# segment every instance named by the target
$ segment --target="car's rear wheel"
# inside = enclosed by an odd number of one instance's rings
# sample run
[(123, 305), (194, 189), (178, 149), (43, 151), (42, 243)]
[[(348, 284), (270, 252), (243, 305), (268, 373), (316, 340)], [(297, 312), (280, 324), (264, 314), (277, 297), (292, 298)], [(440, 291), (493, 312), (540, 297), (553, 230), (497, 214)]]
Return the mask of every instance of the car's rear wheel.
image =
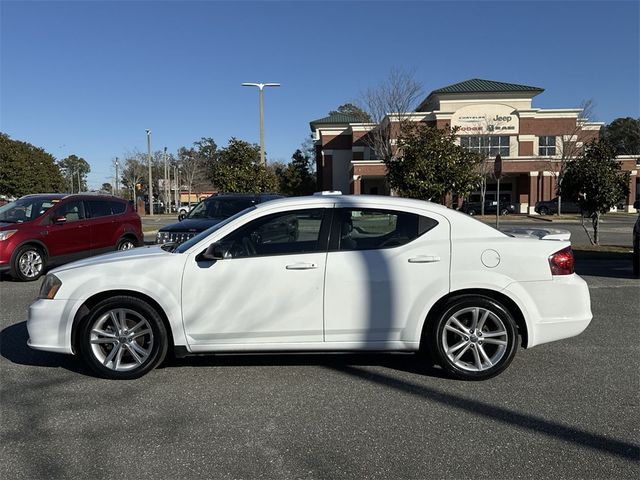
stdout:
[(142, 376), (160, 364), (166, 355), (168, 346), (167, 333), (162, 320), (157, 311), (147, 303), (138, 298), (126, 296), (117, 296), (105, 300), (96, 305), (81, 324), (79, 340), (79, 349), (85, 360), (96, 373), (106, 378), (117, 379), (133, 379)]
[(518, 336), (514, 319), (508, 310), (495, 300), (481, 296), (474, 295), (463, 297), (457, 297), (450, 300), (432, 326), (430, 337), (433, 356), (441, 366), (456, 378), (468, 380), (484, 380), (497, 375), (507, 368), (516, 353)]
[(13, 277), (23, 281), (33, 281), (39, 278), (45, 271), (45, 256), (43, 252), (39, 247), (32, 245), (24, 245), (16, 251), (11, 267), (11, 273)]
[(506, 208), (504, 208), (500, 210), (500, 215), (507, 215), (509, 214), (509, 210)]
[(474, 209), (468, 209), (467, 212), (468, 215), (472, 216), (476, 215), (476, 213)]
[(539, 214), (544, 216), (549, 214), (549, 212), (548, 208), (543, 206), (539, 208)]
[(127, 250), (132, 249), (137, 247), (137, 242), (131, 238), (129, 237), (126, 237), (122, 238), (118, 241), (116, 249), (120, 251), (121, 250)]

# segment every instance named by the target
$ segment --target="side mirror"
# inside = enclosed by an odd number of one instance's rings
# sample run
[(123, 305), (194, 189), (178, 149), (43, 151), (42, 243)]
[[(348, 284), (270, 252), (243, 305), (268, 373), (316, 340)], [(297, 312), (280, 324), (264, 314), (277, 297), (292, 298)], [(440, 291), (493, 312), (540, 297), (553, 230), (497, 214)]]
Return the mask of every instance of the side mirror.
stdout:
[(220, 243), (211, 243), (207, 248), (207, 249), (196, 256), (196, 262), (211, 261), (215, 261), (224, 259), (225, 255)]
[(61, 225), (65, 224), (67, 220), (65, 216), (56, 216), (52, 218), (52, 223), (57, 225)]

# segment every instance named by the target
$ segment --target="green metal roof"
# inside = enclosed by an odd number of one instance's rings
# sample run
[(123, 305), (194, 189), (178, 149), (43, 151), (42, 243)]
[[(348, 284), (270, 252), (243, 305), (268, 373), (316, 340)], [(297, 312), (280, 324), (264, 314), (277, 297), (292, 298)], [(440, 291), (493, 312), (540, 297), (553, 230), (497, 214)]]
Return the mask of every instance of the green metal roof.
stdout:
[(471, 79), (466, 81), (461, 82), (440, 88), (431, 92), (430, 96), (435, 94), (477, 93), (504, 92), (536, 92), (540, 93), (544, 91), (544, 89), (538, 87), (501, 82), (479, 79)]
[(339, 113), (335, 113), (335, 114), (319, 119), (311, 121), (310, 124), (313, 128), (314, 125), (331, 124), (362, 123), (362, 119), (356, 116), (343, 114)]

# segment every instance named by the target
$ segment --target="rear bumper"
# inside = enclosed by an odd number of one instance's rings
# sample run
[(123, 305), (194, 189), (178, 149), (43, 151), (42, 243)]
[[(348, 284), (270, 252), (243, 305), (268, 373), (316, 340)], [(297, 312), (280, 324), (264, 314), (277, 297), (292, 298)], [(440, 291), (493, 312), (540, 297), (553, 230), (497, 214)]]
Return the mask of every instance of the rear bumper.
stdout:
[(506, 287), (503, 292), (515, 301), (523, 312), (527, 326), (528, 339), (527, 347), (538, 345), (578, 335), (586, 329), (592, 319), (589, 290), (585, 281), (576, 274), (564, 276), (555, 276), (552, 280), (532, 282), (515, 282)]

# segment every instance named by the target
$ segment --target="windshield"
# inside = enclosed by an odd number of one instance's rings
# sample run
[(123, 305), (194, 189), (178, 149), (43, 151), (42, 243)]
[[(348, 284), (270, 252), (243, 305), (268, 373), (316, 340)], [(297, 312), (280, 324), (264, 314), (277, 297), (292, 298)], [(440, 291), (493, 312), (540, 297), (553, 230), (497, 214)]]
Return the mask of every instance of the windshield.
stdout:
[(221, 222), (207, 229), (195, 236), (189, 240), (179, 245), (173, 252), (179, 253), (183, 253), (194, 245), (201, 241), (204, 238), (221, 228), (243, 215), (255, 209), (255, 206), (251, 206), (227, 218)]
[(255, 204), (255, 199), (251, 198), (211, 198), (201, 202), (188, 214), (186, 218), (197, 219), (228, 218)]
[(0, 222), (7, 223), (24, 223), (35, 219), (39, 217), (61, 200), (57, 198), (36, 197), (32, 198), (22, 198), (0, 207)]

